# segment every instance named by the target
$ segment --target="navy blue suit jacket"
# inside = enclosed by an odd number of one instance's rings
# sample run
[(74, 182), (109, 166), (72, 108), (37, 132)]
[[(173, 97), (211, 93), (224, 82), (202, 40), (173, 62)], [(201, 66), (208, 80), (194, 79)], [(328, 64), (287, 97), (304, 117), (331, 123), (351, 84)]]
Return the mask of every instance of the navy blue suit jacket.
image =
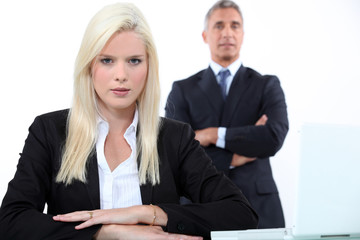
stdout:
[[(220, 87), (211, 68), (203, 70), (184, 80), (174, 82), (166, 104), (166, 117), (176, 119), (190, 124), (194, 130), (202, 129), (210, 127), (227, 127), (225, 143), (225, 148), (219, 148), (214, 145), (204, 148), (218, 169), (224, 171), (243, 192), (259, 215), (259, 228), (283, 227), (285, 223), (277, 188), (272, 175), (269, 157), (274, 156), (281, 147), (288, 131), (287, 108), (283, 91), (277, 76), (262, 75), (250, 68), (241, 66), (235, 75), (225, 102), (221, 95)], [(230, 170), (229, 167), (234, 153), (245, 156), (258, 158), (254, 161)], [(265, 126), (255, 126), (256, 121), (264, 114), (268, 115), (268, 120)]]

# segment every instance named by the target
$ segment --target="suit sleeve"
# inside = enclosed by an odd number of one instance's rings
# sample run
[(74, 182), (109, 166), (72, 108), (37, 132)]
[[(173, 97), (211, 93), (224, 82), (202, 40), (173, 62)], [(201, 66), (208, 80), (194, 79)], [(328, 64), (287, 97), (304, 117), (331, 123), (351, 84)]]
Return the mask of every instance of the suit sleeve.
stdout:
[(177, 82), (174, 82), (171, 90), (168, 96), (167, 102), (165, 108), (165, 115), (166, 117), (180, 121), (191, 124), (191, 117), (188, 111), (187, 103), (185, 102), (185, 98), (183, 94), (184, 94), (182, 90), (179, 86)]
[[(210, 231), (223, 230), (233, 230), (257, 228), (257, 216), (239, 189), (226, 177), (218, 171), (214, 167), (201, 146), (194, 138), (194, 134), (189, 125), (183, 124), (180, 142), (173, 143), (175, 155), (168, 161), (172, 161), (172, 171), (178, 182), (178, 191), (183, 193), (187, 197), (192, 200), (192, 204), (183, 205), (167, 203), (158, 204), (168, 215), (167, 231), (185, 234), (204, 236), (206, 238), (210, 238)], [(163, 144), (169, 143), (169, 139), (163, 138)], [(177, 132), (173, 130), (172, 137), (177, 136)], [(175, 162), (174, 158), (178, 159)]]
[(48, 130), (39, 116), (30, 127), (28, 136), (25, 142), (24, 148), (19, 160), (14, 178), (9, 183), (7, 192), (3, 200), (0, 212), (0, 235), (2, 240), (21, 240), (25, 239), (29, 240), (50, 239), (54, 240), (61, 239), (79, 239), (90, 240), (100, 226), (93, 227), (80, 232), (74, 229), (77, 223), (68, 223), (56, 222), (52, 219), (52, 215), (43, 213), (45, 204), (49, 198), (51, 189), (51, 183), (54, 178), (52, 170), (51, 149), (48, 138), (53, 137), (47, 134)]
[(282, 146), (288, 131), (288, 127), (287, 108), (284, 93), (276, 76), (269, 76), (263, 89), (261, 100), (261, 105), (259, 110), (258, 119), (264, 114), (266, 114), (268, 118), (266, 125), (262, 126), (255, 126), (256, 120), (253, 125), (238, 127), (231, 127), (227, 129), (225, 140), (225, 148), (231, 152), (250, 157), (256, 157), (263, 158), (273, 156)]

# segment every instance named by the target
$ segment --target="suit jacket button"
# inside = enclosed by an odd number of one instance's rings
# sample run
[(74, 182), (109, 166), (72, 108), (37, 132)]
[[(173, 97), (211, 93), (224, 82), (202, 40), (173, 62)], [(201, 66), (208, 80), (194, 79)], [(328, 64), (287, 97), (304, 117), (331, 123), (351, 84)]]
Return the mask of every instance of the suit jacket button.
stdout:
[(177, 226), (177, 228), (179, 231), (183, 231), (185, 228), (185, 226), (181, 223), (180, 222)]

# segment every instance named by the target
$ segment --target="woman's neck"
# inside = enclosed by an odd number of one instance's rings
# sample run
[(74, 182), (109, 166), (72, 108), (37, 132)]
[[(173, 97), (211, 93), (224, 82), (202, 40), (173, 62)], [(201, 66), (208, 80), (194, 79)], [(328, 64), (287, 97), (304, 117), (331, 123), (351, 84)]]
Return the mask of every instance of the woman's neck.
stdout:
[(111, 109), (102, 110), (101, 113), (109, 125), (109, 131), (116, 133), (124, 133), (133, 121), (136, 108), (136, 104), (134, 107), (130, 107), (126, 109), (116, 110), (109, 110)]

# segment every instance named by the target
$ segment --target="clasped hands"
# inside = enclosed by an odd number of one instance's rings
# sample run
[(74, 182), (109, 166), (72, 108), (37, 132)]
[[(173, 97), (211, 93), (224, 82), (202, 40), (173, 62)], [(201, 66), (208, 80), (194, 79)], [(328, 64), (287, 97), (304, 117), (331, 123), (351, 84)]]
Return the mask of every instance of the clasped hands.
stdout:
[[(95, 225), (102, 224), (102, 226), (98, 232), (94, 235), (94, 239), (98, 240), (107, 239), (154, 239), (159, 240), (164, 239), (170, 239), (199, 240), (203, 238), (201, 237), (184, 235), (165, 232), (162, 230), (161, 226), (166, 226), (167, 222), (167, 215), (160, 207), (152, 205), (140, 205), (124, 208), (99, 210), (85, 211), (78, 211), (66, 214), (57, 215), (53, 217), (53, 220), (64, 222), (83, 222), (75, 227), (75, 229), (80, 230)], [(147, 225), (137, 225), (140, 224), (149, 224)], [(156, 211), (156, 215), (154, 215), (154, 210)]]
[[(198, 130), (195, 131), (195, 139), (199, 141), (202, 146), (206, 147), (210, 145), (211, 144), (216, 144), (218, 137), (218, 128), (216, 127), (211, 127), (207, 128)], [(256, 157), (248, 157), (240, 155), (234, 153), (232, 159), (231, 166), (235, 167), (239, 167), (249, 162), (255, 161)], [(265, 125), (268, 119), (267, 115), (263, 114), (258, 120), (255, 124), (255, 126), (260, 126)]]

